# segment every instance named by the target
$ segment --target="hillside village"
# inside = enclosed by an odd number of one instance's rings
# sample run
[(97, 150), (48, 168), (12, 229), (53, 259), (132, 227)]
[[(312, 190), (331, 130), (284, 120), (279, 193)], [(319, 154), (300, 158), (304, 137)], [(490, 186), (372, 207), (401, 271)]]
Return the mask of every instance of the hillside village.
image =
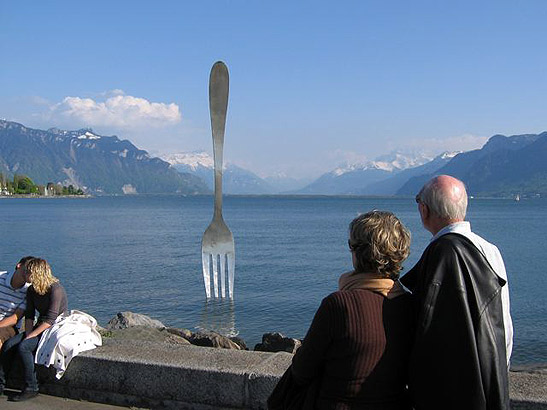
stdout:
[(77, 188), (72, 185), (65, 186), (51, 182), (44, 185), (38, 185), (34, 183), (32, 179), (25, 175), (14, 175), (13, 180), (9, 181), (4, 175), (3, 173), (0, 173), (0, 196), (10, 196), (19, 195), (38, 196), (49, 197), (73, 195), (80, 196), (85, 195), (85, 193), (81, 188)]

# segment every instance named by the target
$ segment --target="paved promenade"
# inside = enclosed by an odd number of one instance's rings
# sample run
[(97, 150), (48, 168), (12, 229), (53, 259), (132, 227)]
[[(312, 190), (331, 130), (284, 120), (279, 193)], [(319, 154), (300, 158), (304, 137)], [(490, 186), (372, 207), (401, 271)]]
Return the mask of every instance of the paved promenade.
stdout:
[(24, 402), (9, 402), (8, 399), (11, 395), (17, 393), (14, 391), (7, 390), (0, 398), (0, 408), (3, 410), (78, 410), (117, 410), (126, 408), (128, 407), (122, 407), (109, 405), (69, 399), (41, 394), (37, 397), (31, 400)]

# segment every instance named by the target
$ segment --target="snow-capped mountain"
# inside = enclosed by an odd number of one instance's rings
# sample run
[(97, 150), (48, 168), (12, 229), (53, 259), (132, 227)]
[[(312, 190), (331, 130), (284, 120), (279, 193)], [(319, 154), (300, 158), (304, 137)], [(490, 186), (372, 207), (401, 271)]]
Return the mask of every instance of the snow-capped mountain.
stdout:
[(456, 151), (454, 152), (445, 152), (439, 155), (432, 160), (421, 165), (407, 168), (381, 181), (370, 184), (361, 191), (360, 193), (364, 195), (395, 195), (397, 192), (409, 179), (417, 176), (433, 174), (445, 165), (454, 157), (462, 151)]
[(359, 171), (374, 170), (378, 170), (390, 172), (397, 172), (409, 168), (413, 168), (424, 164), (434, 159), (430, 156), (422, 153), (413, 156), (405, 155), (399, 152), (392, 152), (392, 153), (378, 157), (374, 160), (363, 163), (349, 164), (337, 168), (329, 173), (338, 176), (348, 173)]
[(196, 171), (200, 168), (204, 168), (213, 169), (214, 165), (214, 161), (212, 156), (207, 153), (203, 151), (198, 151), (194, 152), (189, 152), (170, 154), (162, 156), (162, 159), (174, 166), (182, 165), (186, 166), (190, 170)]
[(403, 153), (398, 151), (395, 151), (389, 154), (377, 157), (373, 162), (376, 163), (381, 164), (387, 168), (403, 170), (420, 166), (426, 163), (431, 161), (434, 157), (434, 155), (430, 155), (420, 151), (416, 151), (407, 153)]
[(294, 193), (303, 194), (342, 195), (357, 195), (364, 194), (368, 186), (386, 179), (404, 170), (422, 165), (431, 161), (431, 157), (424, 154), (420, 154), (411, 156), (398, 152), (393, 152), (390, 154), (379, 157), (372, 161), (358, 164), (351, 164), (339, 167), (323, 175), (309, 185)]
[[(230, 163), (225, 163), (223, 171), (223, 192), (229, 194), (270, 194), (275, 192), (275, 189), (267, 182), (252, 172)], [(180, 172), (193, 174), (203, 179), (209, 188), (213, 190), (214, 184), (214, 162), (213, 157), (206, 152), (200, 151), (195, 152), (190, 152), (170, 154), (161, 157)]]

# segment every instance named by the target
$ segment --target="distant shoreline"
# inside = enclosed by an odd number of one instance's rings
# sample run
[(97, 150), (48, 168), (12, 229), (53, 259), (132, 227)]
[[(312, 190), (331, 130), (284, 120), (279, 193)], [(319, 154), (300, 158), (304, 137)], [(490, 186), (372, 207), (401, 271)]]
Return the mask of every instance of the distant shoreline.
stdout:
[(21, 198), (28, 199), (56, 199), (67, 198), (86, 199), (91, 198), (94, 196), (85, 194), (83, 195), (66, 195), (46, 196), (38, 195), (18, 194), (12, 195), (0, 195), (0, 199), (23, 199)]

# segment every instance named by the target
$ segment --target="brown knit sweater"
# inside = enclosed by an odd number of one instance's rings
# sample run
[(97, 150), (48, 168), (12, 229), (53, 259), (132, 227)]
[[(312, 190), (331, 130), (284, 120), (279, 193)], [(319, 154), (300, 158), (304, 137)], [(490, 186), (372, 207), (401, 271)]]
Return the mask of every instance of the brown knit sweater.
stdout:
[(294, 356), (292, 366), (294, 379), (300, 384), (319, 383), (319, 393), (314, 406), (320, 409), (411, 409), (407, 404), (405, 389), (407, 378), (407, 364), (413, 336), (412, 309), (409, 294), (390, 299), (368, 290), (356, 289), (355, 290), (334, 292), (324, 299), (314, 318), (310, 328), (301, 347)]

